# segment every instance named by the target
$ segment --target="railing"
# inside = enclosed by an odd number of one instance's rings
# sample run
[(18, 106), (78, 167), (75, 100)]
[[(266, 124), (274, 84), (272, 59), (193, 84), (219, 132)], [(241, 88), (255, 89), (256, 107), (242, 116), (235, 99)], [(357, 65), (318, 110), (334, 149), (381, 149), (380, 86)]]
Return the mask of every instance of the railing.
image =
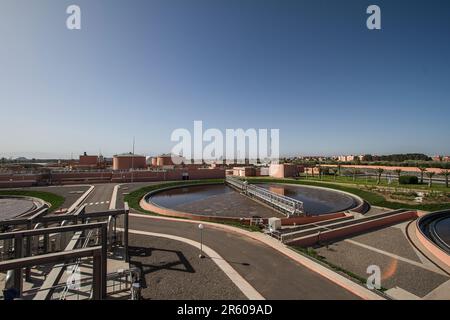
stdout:
[[(61, 252), (11, 260), (0, 262), (0, 272), (5, 272), (9, 270), (19, 269), (26, 267), (56, 263), (60, 263), (67, 264), (68, 262), (78, 258), (93, 257), (93, 273), (92, 298), (98, 300), (102, 299), (104, 296), (102, 292), (106, 291), (106, 283), (101, 279), (106, 279), (106, 269), (102, 265), (102, 261), (104, 258), (103, 250), (101, 246), (81, 249), (77, 249), (70, 251), (65, 251)], [(22, 281), (21, 276), (19, 281)]]
[(268, 204), (289, 217), (289, 216), (294, 215), (301, 215), (305, 214), (303, 204), (301, 201), (277, 194), (266, 189), (259, 187), (255, 185), (251, 185), (246, 182), (236, 178), (228, 176), (226, 179), (226, 183), (233, 187), (237, 189), (248, 196), (255, 198), (267, 204)]
[[(92, 229), (88, 229), (85, 237), (81, 247), (83, 248), (87, 248), (88, 247), (90, 242), (93, 238), (94, 233)], [(81, 259), (77, 259), (70, 272), (72, 276), (73, 275), (80, 272), (80, 264), (82, 263)], [(66, 300), (67, 294), (68, 294), (70, 290), (70, 285), (66, 284), (61, 294), (60, 299), (61, 300)], [(107, 231), (103, 230), (104, 235), (103, 233), (99, 236), (101, 242), (101, 237), (107, 237), (106, 232)], [(99, 240), (98, 238), (97, 241)]]

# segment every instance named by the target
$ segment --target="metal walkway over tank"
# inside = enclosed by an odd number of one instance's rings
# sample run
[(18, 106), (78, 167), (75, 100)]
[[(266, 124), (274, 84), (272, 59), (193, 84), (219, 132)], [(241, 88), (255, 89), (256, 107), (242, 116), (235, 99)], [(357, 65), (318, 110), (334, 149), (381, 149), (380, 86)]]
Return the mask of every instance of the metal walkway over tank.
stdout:
[(270, 206), (284, 214), (288, 217), (293, 216), (305, 215), (303, 204), (301, 201), (281, 195), (255, 185), (250, 184), (246, 181), (231, 176), (227, 176), (225, 182), (232, 187), (243, 193), (251, 198), (254, 198)]

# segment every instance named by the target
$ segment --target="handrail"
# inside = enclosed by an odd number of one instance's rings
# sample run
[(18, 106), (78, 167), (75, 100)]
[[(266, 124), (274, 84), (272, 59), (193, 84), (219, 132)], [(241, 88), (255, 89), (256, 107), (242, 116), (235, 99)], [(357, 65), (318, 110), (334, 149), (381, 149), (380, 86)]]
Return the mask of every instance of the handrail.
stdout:
[(300, 215), (304, 214), (304, 206), (302, 201), (281, 195), (278, 194), (271, 191), (254, 185), (250, 185), (245, 181), (232, 177), (228, 176), (225, 181), (230, 185), (249, 196), (252, 196), (259, 199), (272, 205), (283, 213), (289, 215)]
[(0, 261), (0, 272), (4, 272), (10, 270), (30, 266), (55, 263), (73, 260), (73, 259), (96, 256), (100, 257), (102, 253), (102, 246), (95, 246), (97, 247), (92, 247), (80, 249), (75, 249), (71, 251), (65, 251), (54, 253), (47, 254), (28, 257), (15, 259), (11, 260)]
[(48, 228), (44, 228), (29, 230), (23, 230), (5, 233), (0, 233), (0, 240), (11, 239), (17, 238), (18, 236), (27, 237), (41, 235), (56, 233), (68, 232), (73, 231), (79, 231), (93, 229), (98, 229), (105, 225), (106, 227), (106, 222), (100, 222), (98, 223), (80, 224), (74, 225), (55, 227)]
[(94, 281), (93, 290), (93, 298), (97, 300), (102, 299), (102, 292), (104, 292), (106, 283), (101, 279), (106, 278), (106, 269), (102, 267), (103, 251), (101, 246), (87, 248), (48, 254), (10, 260), (0, 262), (0, 272), (37, 265), (41, 265), (62, 262), (66, 262), (74, 259), (90, 257), (94, 257), (93, 268), (93, 277)]
[[(65, 220), (73, 221), (80, 219), (80, 215), (76, 214), (77, 212), (74, 214), (59, 215), (49, 216), (42, 216), (39, 214), (29, 218), (25, 218), (5, 220), (0, 221), (0, 226), (25, 225), (29, 223), (52, 223), (61, 222)], [(125, 214), (128, 212), (125, 208), (124, 209), (120, 209), (104, 211), (100, 212), (94, 212), (89, 214), (89, 218), (94, 219), (98, 218), (102, 218), (110, 216), (115, 216)], [(83, 206), (78, 209), (84, 208)], [(47, 210), (46, 208), (42, 211)]]

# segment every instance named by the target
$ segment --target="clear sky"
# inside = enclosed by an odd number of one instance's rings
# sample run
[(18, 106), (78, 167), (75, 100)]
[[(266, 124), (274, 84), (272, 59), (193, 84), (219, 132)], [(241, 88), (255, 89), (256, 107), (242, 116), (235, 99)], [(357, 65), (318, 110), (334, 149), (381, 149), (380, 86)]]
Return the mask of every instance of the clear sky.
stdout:
[[(450, 154), (450, 2), (446, 0), (411, 1), (355, 0), (127, 0), (1, 0), (0, 5), (0, 156), (65, 157), (76, 156), (82, 152), (112, 154), (131, 151), (132, 139), (136, 135), (136, 152), (149, 155), (171, 151), (170, 133), (177, 128), (193, 129), (193, 120), (203, 120), (205, 128), (280, 128), (281, 155), (421, 152), (429, 154)], [(80, 5), (82, 12), (82, 31), (69, 31), (66, 27), (66, 8), (71, 4)], [(366, 8), (371, 4), (380, 5), (382, 12), (382, 31), (369, 31), (366, 27)]]

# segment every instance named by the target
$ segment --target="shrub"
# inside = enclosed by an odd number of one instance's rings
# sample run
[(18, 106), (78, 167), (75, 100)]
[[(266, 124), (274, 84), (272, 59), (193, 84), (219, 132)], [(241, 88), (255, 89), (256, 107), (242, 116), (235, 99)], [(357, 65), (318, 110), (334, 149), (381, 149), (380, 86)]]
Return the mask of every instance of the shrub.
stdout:
[(400, 176), (399, 183), (402, 184), (418, 184), (418, 177), (416, 176), (412, 176), (407, 175), (403, 176)]

